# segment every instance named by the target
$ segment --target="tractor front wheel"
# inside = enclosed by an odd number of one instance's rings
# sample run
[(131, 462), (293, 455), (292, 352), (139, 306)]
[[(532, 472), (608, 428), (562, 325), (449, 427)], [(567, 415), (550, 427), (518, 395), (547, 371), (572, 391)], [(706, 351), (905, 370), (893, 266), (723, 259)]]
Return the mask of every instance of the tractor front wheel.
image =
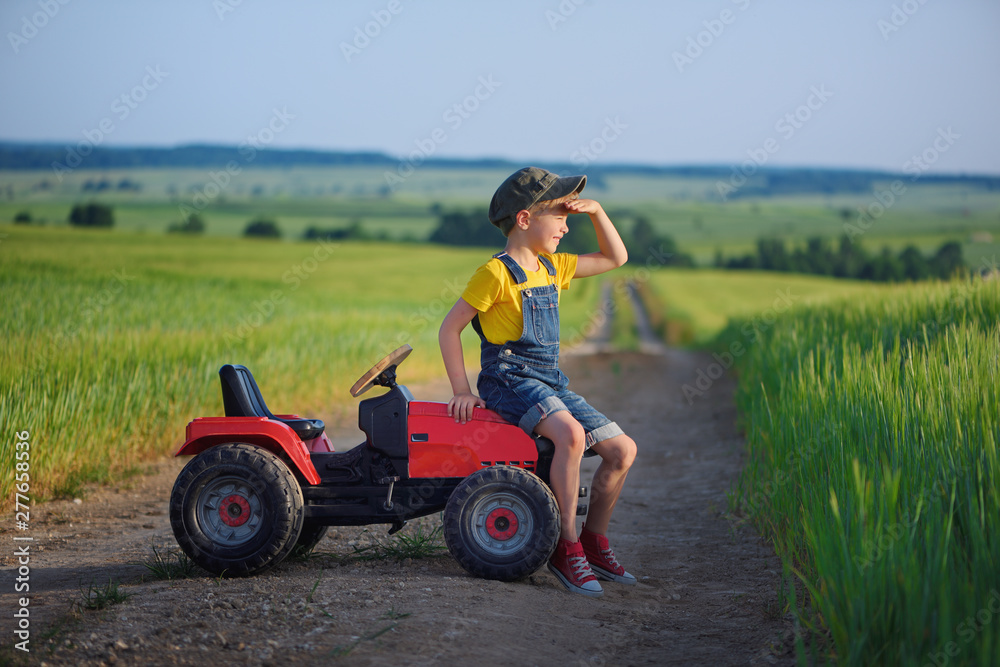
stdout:
[(509, 466), (494, 466), (477, 471), (461, 482), (451, 495), (444, 511), (444, 537), (450, 552), (463, 568), (475, 576), (504, 581), (513, 581), (533, 573), (546, 562), (555, 548), (560, 532), (558, 505), (551, 491), (537, 476), (523, 469)]
[(262, 448), (247, 444), (226, 444), (210, 448), (192, 459), (181, 472), (174, 485), (170, 500), (170, 520), (175, 537), (183, 550), (195, 563), (212, 573), (242, 576), (258, 573), (276, 565), (290, 553), (301, 533), (304, 519), (304, 504), (301, 489), (292, 472), (276, 455)]

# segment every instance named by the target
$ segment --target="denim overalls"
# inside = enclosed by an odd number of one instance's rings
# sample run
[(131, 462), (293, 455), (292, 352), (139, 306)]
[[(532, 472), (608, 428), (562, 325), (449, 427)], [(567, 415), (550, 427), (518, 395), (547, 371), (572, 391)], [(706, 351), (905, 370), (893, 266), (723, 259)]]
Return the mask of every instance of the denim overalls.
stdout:
[[(521, 337), (515, 341), (508, 341), (502, 345), (489, 342), (484, 335), (477, 314), (472, 323), (481, 340), (481, 369), (477, 385), (479, 394), (490, 408), (531, 435), (540, 420), (560, 410), (567, 410), (580, 422), (586, 433), (588, 449), (594, 444), (624, 433), (618, 425), (590, 406), (584, 399), (567, 389), (568, 379), (559, 368), (559, 288), (556, 283), (521, 290), (523, 320)], [(528, 281), (524, 270), (505, 252), (494, 256), (506, 266), (518, 286)], [(538, 255), (538, 261), (547, 271), (551, 281), (557, 270), (548, 258)]]

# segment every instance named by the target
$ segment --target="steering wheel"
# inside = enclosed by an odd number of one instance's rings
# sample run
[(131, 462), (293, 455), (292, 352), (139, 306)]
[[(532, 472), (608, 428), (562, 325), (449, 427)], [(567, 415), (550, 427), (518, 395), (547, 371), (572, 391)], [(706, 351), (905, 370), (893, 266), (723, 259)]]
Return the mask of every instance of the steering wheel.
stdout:
[[(359, 378), (350, 389), (350, 392), (353, 397), (357, 397), (372, 388), (375, 384), (384, 384), (379, 381), (381, 376), (385, 371), (390, 370), (402, 363), (409, 355), (412, 351), (412, 347), (408, 344), (404, 344), (386, 356), (378, 362)], [(389, 386), (387, 382), (384, 386)]]

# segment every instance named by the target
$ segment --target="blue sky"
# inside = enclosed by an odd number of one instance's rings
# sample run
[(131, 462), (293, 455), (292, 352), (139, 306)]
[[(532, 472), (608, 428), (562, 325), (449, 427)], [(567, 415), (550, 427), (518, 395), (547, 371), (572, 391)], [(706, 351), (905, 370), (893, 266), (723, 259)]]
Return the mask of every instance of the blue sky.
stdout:
[(88, 136), (105, 145), (173, 145), (196, 142), (238, 144), (249, 136), (265, 136), (269, 146), (381, 151), (400, 158), (414, 151), (448, 157), (500, 157), (527, 162), (691, 164), (736, 164), (755, 155), (768, 164), (901, 170), (915, 155), (933, 156), (933, 172), (1000, 174), (1000, 75), (1000, 3), (988, 0), (770, 0), (648, 2), (573, 0), (485, 2), (202, 0), (161, 1), (5, 0), (0, 7), (0, 81), (6, 102), (0, 107), (0, 139), (76, 143)]

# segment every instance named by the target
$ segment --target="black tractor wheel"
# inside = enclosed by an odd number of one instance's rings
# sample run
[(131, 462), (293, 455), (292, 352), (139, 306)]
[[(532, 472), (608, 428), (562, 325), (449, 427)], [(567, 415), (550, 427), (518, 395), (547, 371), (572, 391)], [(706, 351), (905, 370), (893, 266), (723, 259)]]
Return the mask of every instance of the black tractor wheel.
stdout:
[(301, 532), (294, 546), (292, 553), (298, 555), (308, 554), (312, 551), (328, 532), (329, 526), (315, 524), (307, 520), (304, 524)]
[(475, 576), (503, 581), (513, 581), (533, 573), (546, 562), (555, 548), (560, 532), (559, 510), (555, 498), (549, 489), (537, 476), (523, 469), (509, 466), (493, 466), (476, 472), (461, 482), (451, 495), (444, 511), (444, 537), (450, 552), (463, 568)]
[(176, 480), (170, 497), (170, 520), (175, 537), (183, 550), (195, 563), (212, 573), (242, 576), (258, 573), (276, 565), (290, 553), (299, 537), (304, 523), (304, 504), (301, 489), (292, 472), (276, 455), (262, 448), (246, 444), (224, 444), (204, 451), (187, 464)]

